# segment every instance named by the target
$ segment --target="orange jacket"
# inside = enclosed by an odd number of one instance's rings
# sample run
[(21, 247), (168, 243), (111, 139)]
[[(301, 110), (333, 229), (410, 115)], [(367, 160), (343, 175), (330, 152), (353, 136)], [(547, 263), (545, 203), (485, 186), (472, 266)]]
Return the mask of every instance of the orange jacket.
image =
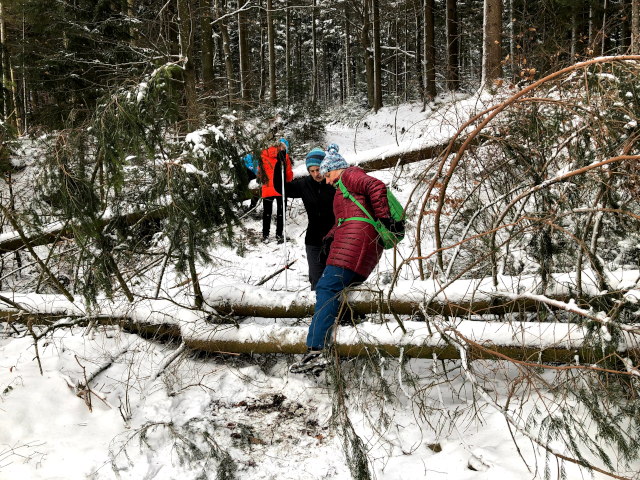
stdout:
[[(273, 183), (273, 174), (277, 159), (277, 155), (280, 150), (278, 147), (273, 146), (266, 149), (261, 152), (261, 161), (260, 161), (258, 178), (261, 178), (263, 183), (262, 188), (262, 198), (282, 196), (275, 190)], [(290, 182), (293, 178), (291, 160), (288, 154), (286, 154), (286, 167), (285, 172), (286, 178), (285, 182)]]

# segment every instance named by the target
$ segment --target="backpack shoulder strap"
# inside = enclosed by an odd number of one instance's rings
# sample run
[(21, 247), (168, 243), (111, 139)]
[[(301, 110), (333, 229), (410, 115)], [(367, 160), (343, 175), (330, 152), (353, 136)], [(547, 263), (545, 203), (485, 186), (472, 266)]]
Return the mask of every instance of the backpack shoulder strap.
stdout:
[[(366, 209), (355, 197), (351, 194), (343, 183), (341, 179), (337, 181), (337, 185), (344, 197), (345, 198), (350, 200), (354, 202), (363, 212), (368, 218), (372, 222), (367, 222), (373, 224), (374, 220), (370, 213)], [(357, 217), (353, 217), (348, 219), (343, 219), (342, 221), (350, 220), (354, 218), (359, 218)]]

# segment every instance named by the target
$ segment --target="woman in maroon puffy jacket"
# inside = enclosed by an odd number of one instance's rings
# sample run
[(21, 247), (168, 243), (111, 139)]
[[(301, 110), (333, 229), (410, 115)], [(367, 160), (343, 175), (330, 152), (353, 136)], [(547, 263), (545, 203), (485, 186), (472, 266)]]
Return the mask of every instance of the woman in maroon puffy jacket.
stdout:
[[(291, 373), (318, 373), (327, 365), (327, 358), (321, 354), (331, 334), (331, 330), (340, 307), (342, 291), (349, 286), (363, 282), (377, 265), (384, 248), (379, 241), (379, 236), (373, 225), (359, 220), (339, 221), (353, 217), (365, 217), (363, 211), (350, 199), (344, 197), (340, 189), (336, 189), (333, 206), (336, 222), (325, 238), (325, 248), (330, 248), (327, 265), (316, 287), (316, 304), (307, 339), (308, 352), (301, 360), (290, 367)], [(320, 171), (326, 179), (327, 183), (335, 187), (340, 180), (351, 195), (374, 217), (393, 229), (396, 225), (391, 219), (385, 183), (368, 175), (359, 167), (350, 167), (339, 153), (336, 145), (332, 144), (320, 166)]]

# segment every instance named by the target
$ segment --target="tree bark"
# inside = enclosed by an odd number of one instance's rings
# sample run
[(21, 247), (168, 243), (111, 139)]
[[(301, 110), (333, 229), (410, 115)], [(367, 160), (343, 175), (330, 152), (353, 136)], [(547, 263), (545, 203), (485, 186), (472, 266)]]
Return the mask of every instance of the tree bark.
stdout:
[(204, 87), (210, 94), (214, 88), (214, 82), (215, 76), (213, 64), (214, 54), (213, 29), (212, 24), (212, 7), (209, 0), (199, 0), (200, 4), (199, 12), (200, 10), (202, 45), (202, 52), (201, 56), (202, 62), (202, 79)]
[(317, 49), (316, 15), (317, 0), (313, 0), (312, 14), (311, 19), (312, 52), (312, 70), (311, 75), (312, 93), (311, 102), (314, 106), (318, 101), (319, 89)]
[(272, 0), (267, 0), (267, 24), (269, 71), (269, 78), (270, 100), (271, 104), (275, 106), (277, 103), (276, 68), (275, 41), (275, 30), (273, 14), (273, 5)]
[(291, 27), (290, 23), (291, 19), (289, 7), (289, 0), (285, 0), (285, 67), (286, 97), (287, 105), (290, 105), (292, 103), (291, 92), (291, 42), (290, 33)]
[(188, 250), (188, 263), (191, 282), (194, 294), (194, 304), (196, 308), (203, 308), (204, 300), (200, 284), (198, 274), (196, 270), (195, 261), (196, 252), (195, 251), (195, 242), (193, 237), (193, 233), (190, 226), (186, 226), (189, 230), (187, 242)]
[(238, 37), (239, 55), (240, 77), (241, 98), (242, 98), (244, 108), (248, 107), (251, 97), (250, 67), (249, 52), (249, 45), (247, 27), (247, 16), (245, 11), (239, 11), (237, 15), (238, 23)]
[(446, 81), (448, 90), (455, 91), (459, 89), (459, 34), (457, 14), (457, 4), (456, 0), (446, 0), (446, 22), (447, 52), (447, 74)]
[[(227, 104), (230, 106), (236, 100), (236, 86), (230, 42), (230, 38), (225, 21), (219, 21), (217, 25), (219, 29), (222, 40), (222, 46), (225, 66), (227, 89)], [(220, 18), (224, 13), (223, 11), (222, 0), (215, 0), (216, 15)]]
[(632, 0), (631, 5), (632, 12), (631, 33), (631, 53), (636, 55), (640, 53), (640, 0)]
[(126, 13), (129, 18), (130, 23), (129, 32), (130, 37), (131, 41), (131, 44), (135, 46), (137, 43), (139, 33), (135, 23), (133, 21), (134, 18), (136, 18), (136, 13), (135, 9), (136, 5), (136, 0), (126, 0)]
[(434, 0), (424, 0), (424, 47), (425, 69), (425, 80), (426, 98), (432, 100), (437, 95), (436, 86), (436, 76), (435, 63), (436, 59), (435, 36), (434, 4)]
[(193, 58), (194, 52), (194, 42), (195, 34), (192, 26), (192, 22), (194, 17), (193, 12), (192, 5), (190, 0), (177, 0), (178, 11), (179, 17), (178, 21), (181, 52), (181, 58), (184, 63), (184, 81), (187, 124), (187, 128), (191, 129), (196, 125), (198, 118), (198, 113), (196, 93), (196, 72)]
[(380, 23), (379, 0), (372, 0), (373, 20), (373, 59), (374, 81), (374, 95), (373, 108), (376, 113), (383, 105), (382, 82), (382, 63), (381, 52)]
[(373, 59), (373, 53), (371, 49), (369, 38), (370, 23), (369, 14), (369, 4), (370, 0), (363, 0), (363, 27), (361, 33), (361, 44), (363, 49), (367, 90), (368, 105), (372, 107), (374, 103), (374, 82)]
[(8, 52), (5, 17), (4, 6), (4, 2), (0, 2), (0, 44), (2, 59), (2, 84), (0, 87), (2, 89), (3, 105), (4, 109), (3, 114), (4, 121), (17, 128), (15, 113), (15, 106), (12, 97), (8, 88), (10, 72), (11, 72), (10, 57)]
[(348, 2), (344, 2), (344, 14), (345, 42), (344, 49), (345, 53), (344, 57), (345, 71), (345, 80), (344, 84), (345, 88), (345, 99), (349, 99), (351, 96), (351, 86), (352, 82), (351, 71), (351, 59), (350, 30), (350, 26), (348, 6)]
[(502, 57), (501, 48), (502, 16), (502, 0), (484, 0), (484, 16), (483, 39), (483, 50), (482, 85), (487, 86), (497, 79), (501, 76), (501, 61)]

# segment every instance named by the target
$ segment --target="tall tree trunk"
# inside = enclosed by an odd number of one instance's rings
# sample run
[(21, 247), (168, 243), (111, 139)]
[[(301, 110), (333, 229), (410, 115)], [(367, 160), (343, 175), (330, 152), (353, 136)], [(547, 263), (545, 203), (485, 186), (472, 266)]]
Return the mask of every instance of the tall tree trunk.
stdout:
[(268, 81), (268, 67), (266, 66), (265, 49), (268, 43), (265, 41), (266, 31), (266, 23), (265, 16), (262, 9), (263, 5), (263, 0), (259, 0), (260, 6), (261, 7), (259, 16), (260, 20), (260, 79), (259, 98), (260, 102), (264, 101), (266, 93), (266, 85)]
[(297, 101), (302, 97), (302, 93), (305, 89), (304, 88), (304, 82), (303, 75), (300, 73), (303, 71), (302, 50), (302, 37), (300, 29), (296, 29), (296, 70), (297, 74), (294, 75), (295, 79), (295, 94)]
[(344, 25), (345, 31), (345, 47), (344, 49), (345, 53), (344, 57), (345, 67), (345, 99), (349, 99), (351, 96), (351, 86), (352, 82), (351, 73), (351, 58), (350, 33), (350, 25), (348, 7), (348, 2), (344, 2), (344, 15), (345, 21)]
[[(225, 21), (219, 21), (217, 24), (220, 31), (220, 35), (222, 40), (222, 45), (225, 67), (227, 86), (227, 102), (229, 106), (235, 101), (236, 95), (236, 86), (230, 42), (230, 38), (227, 26)], [(224, 0), (215, 0), (216, 14), (219, 20), (224, 14), (222, 2)]]
[(484, 0), (484, 16), (483, 39), (483, 51), (482, 84), (486, 86), (501, 76), (501, 56), (502, 8), (502, 0)]
[(511, 71), (510, 72), (511, 77), (514, 82), (516, 81), (516, 45), (517, 43), (515, 30), (516, 14), (514, 7), (514, 0), (509, 0), (509, 63)]
[(292, 101), (291, 96), (291, 59), (290, 32), (291, 28), (290, 25), (290, 21), (289, 0), (285, 0), (285, 70), (286, 91), (286, 95), (287, 105), (290, 105)]
[(135, 22), (133, 21), (136, 16), (136, 0), (126, 0), (126, 5), (127, 9), (126, 13), (129, 18), (130, 25), (129, 28), (130, 41), (132, 45), (136, 46), (139, 36), (139, 32)]
[(273, 4), (272, 0), (267, 0), (267, 25), (269, 65), (269, 79), (270, 101), (273, 106), (277, 104), (276, 73), (275, 39), (275, 33), (273, 9)]
[(393, 37), (395, 44), (395, 52), (393, 56), (393, 86), (390, 85), (389, 90), (392, 91), (397, 102), (399, 98), (400, 88), (400, 82), (399, 78), (400, 74), (399, 60), (400, 52), (400, 43), (398, 22), (397, 18), (392, 21), (391, 29), (391, 33), (390, 37)]
[[(423, 12), (422, 3), (415, 2), (414, 5), (415, 29), (414, 33), (415, 37), (415, 63), (416, 75), (421, 97), (424, 103), (425, 97), (424, 79), (422, 62), (423, 58), (422, 52), (423, 44), (423, 31), (422, 14)], [(408, 77), (408, 70), (407, 75)]]
[(405, 3), (405, 20), (402, 26), (403, 30), (404, 43), (403, 64), (403, 94), (404, 96), (403, 101), (406, 102), (408, 101), (409, 89), (409, 69), (410, 61), (408, 53), (410, 48), (410, 36), (409, 32), (410, 20), (409, 5)]
[(372, 0), (373, 18), (373, 41), (374, 91), (374, 99), (373, 108), (376, 112), (383, 106), (382, 85), (382, 66), (381, 49), (380, 26), (379, 0)]
[(192, 27), (193, 15), (192, 5), (190, 0), (177, 0), (178, 14), (179, 37), (181, 49), (181, 58), (184, 62), (184, 80), (187, 123), (187, 128), (191, 129), (196, 124), (198, 116), (197, 111), (196, 84), (196, 75), (195, 66), (193, 61), (194, 47), (194, 32)]
[(632, 12), (631, 15), (632, 19), (631, 26), (631, 53), (636, 55), (640, 54), (640, 0), (632, 0), (631, 4), (631, 8)]
[(573, 6), (571, 16), (571, 35), (570, 58), (570, 63), (572, 64), (576, 62), (577, 49), (578, 35), (578, 12), (576, 7)]
[(456, 0), (446, 0), (446, 26), (447, 48), (447, 74), (446, 78), (447, 88), (452, 91), (458, 90), (459, 86), (459, 34), (457, 14), (457, 4)]
[(607, 18), (608, 0), (603, 0), (603, 8), (602, 21), (601, 36), (600, 55), (604, 55), (607, 50), (606, 46), (607, 44), (608, 33), (606, 27)]
[(425, 72), (425, 81), (426, 99), (434, 99), (437, 93), (436, 88), (435, 62), (436, 58), (435, 37), (434, 2), (434, 0), (424, 0), (424, 42)]
[(374, 101), (374, 87), (373, 58), (369, 40), (370, 21), (369, 16), (369, 0), (363, 0), (363, 27), (361, 33), (361, 43), (363, 50), (366, 82), (367, 88), (367, 94), (368, 106), (372, 108)]
[(213, 65), (214, 53), (213, 31), (212, 22), (212, 8), (210, 0), (199, 0), (199, 9), (201, 21), (202, 51), (201, 55), (202, 63), (202, 79), (204, 87), (208, 92), (212, 92), (214, 88), (214, 81), (215, 77)]
[(19, 94), (18, 90), (18, 86), (20, 83), (16, 77), (14, 68), (12, 64), (9, 65), (10, 71), (12, 101), (14, 108), (15, 123), (16, 129), (19, 134), (24, 134), (24, 124), (22, 112), (22, 108)]
[(2, 84), (0, 88), (2, 88), (3, 106), (4, 107), (3, 116), (4, 121), (17, 128), (15, 113), (15, 106), (13, 100), (12, 93), (8, 88), (11, 71), (10, 57), (8, 51), (5, 19), (4, 6), (4, 2), (0, 2), (0, 43), (2, 59)]
[(188, 263), (191, 280), (193, 286), (195, 305), (196, 308), (202, 308), (204, 303), (204, 299), (199, 282), (199, 278), (196, 270), (195, 261), (195, 242), (192, 230), (192, 226), (187, 226), (188, 230)]
[(311, 77), (312, 91), (312, 104), (314, 105), (318, 102), (319, 88), (318, 71), (317, 48), (316, 16), (317, 0), (313, 0), (312, 9), (311, 25), (312, 47), (312, 73)]
[(239, 55), (240, 81), (241, 97), (243, 102), (243, 106), (246, 108), (251, 98), (250, 66), (249, 55), (249, 46), (247, 30), (247, 17), (246, 12), (240, 10), (237, 15), (238, 23), (238, 35)]

